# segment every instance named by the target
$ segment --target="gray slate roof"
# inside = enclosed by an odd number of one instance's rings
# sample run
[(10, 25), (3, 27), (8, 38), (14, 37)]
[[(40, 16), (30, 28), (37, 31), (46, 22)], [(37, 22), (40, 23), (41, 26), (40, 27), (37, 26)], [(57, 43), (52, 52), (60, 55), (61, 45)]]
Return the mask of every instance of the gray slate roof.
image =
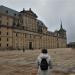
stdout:
[(0, 5), (0, 13), (7, 14), (10, 16), (15, 16), (16, 14), (16, 17), (19, 13), (19, 12), (9, 8), (2, 5)]
[(37, 20), (38, 25), (43, 27), (47, 28), (44, 23), (40, 20)]

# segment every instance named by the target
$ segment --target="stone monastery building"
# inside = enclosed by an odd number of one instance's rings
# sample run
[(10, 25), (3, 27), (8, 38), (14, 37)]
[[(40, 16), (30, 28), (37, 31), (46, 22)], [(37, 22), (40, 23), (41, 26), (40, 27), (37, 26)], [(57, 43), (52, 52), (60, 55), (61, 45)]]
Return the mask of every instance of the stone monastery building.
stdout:
[(54, 32), (48, 31), (48, 29), (44, 23), (36, 18), (38, 17), (31, 9), (31, 8), (28, 10), (23, 9), (23, 10), (19, 12), (9, 8), (1, 5), (0, 8), (0, 49), (37, 49), (48, 48), (46, 49), (55, 48), (62, 48), (66, 47), (67, 40), (66, 35), (66, 30), (63, 29), (62, 24), (62, 22), (60, 28), (59, 30)]

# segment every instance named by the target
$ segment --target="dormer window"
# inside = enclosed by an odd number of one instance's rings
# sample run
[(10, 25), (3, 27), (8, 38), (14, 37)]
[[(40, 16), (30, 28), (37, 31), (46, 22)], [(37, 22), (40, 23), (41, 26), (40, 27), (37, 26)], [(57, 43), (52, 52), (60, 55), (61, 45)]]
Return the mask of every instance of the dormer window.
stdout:
[(16, 16), (16, 14), (13, 15)]
[(6, 10), (6, 13), (8, 13), (8, 10)]

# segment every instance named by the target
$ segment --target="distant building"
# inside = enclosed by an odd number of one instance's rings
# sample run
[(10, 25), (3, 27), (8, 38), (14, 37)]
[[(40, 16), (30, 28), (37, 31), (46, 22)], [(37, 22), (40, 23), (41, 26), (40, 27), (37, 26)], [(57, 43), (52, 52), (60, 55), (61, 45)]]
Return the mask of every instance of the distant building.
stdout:
[(61, 25), (60, 30), (53, 32), (46, 30), (48, 29), (45, 24), (41, 21), (36, 18), (38, 17), (31, 9), (31, 8), (28, 10), (23, 9), (23, 10), (19, 12), (4, 6), (0, 6), (0, 49), (34, 49), (49, 48), (47, 49), (54, 48), (62, 48), (66, 47), (67, 40), (66, 39), (66, 30), (63, 29), (62, 24), (61, 22)]
[(70, 48), (75, 48), (75, 42), (71, 42), (66, 46)]

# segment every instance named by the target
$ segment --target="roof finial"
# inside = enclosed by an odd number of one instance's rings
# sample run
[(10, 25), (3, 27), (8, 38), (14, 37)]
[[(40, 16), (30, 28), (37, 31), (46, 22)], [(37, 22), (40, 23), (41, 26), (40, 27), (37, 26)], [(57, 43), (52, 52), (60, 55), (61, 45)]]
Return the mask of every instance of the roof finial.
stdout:
[(31, 11), (31, 8), (28, 9)]
[(23, 8), (23, 11), (25, 11), (25, 8)]

